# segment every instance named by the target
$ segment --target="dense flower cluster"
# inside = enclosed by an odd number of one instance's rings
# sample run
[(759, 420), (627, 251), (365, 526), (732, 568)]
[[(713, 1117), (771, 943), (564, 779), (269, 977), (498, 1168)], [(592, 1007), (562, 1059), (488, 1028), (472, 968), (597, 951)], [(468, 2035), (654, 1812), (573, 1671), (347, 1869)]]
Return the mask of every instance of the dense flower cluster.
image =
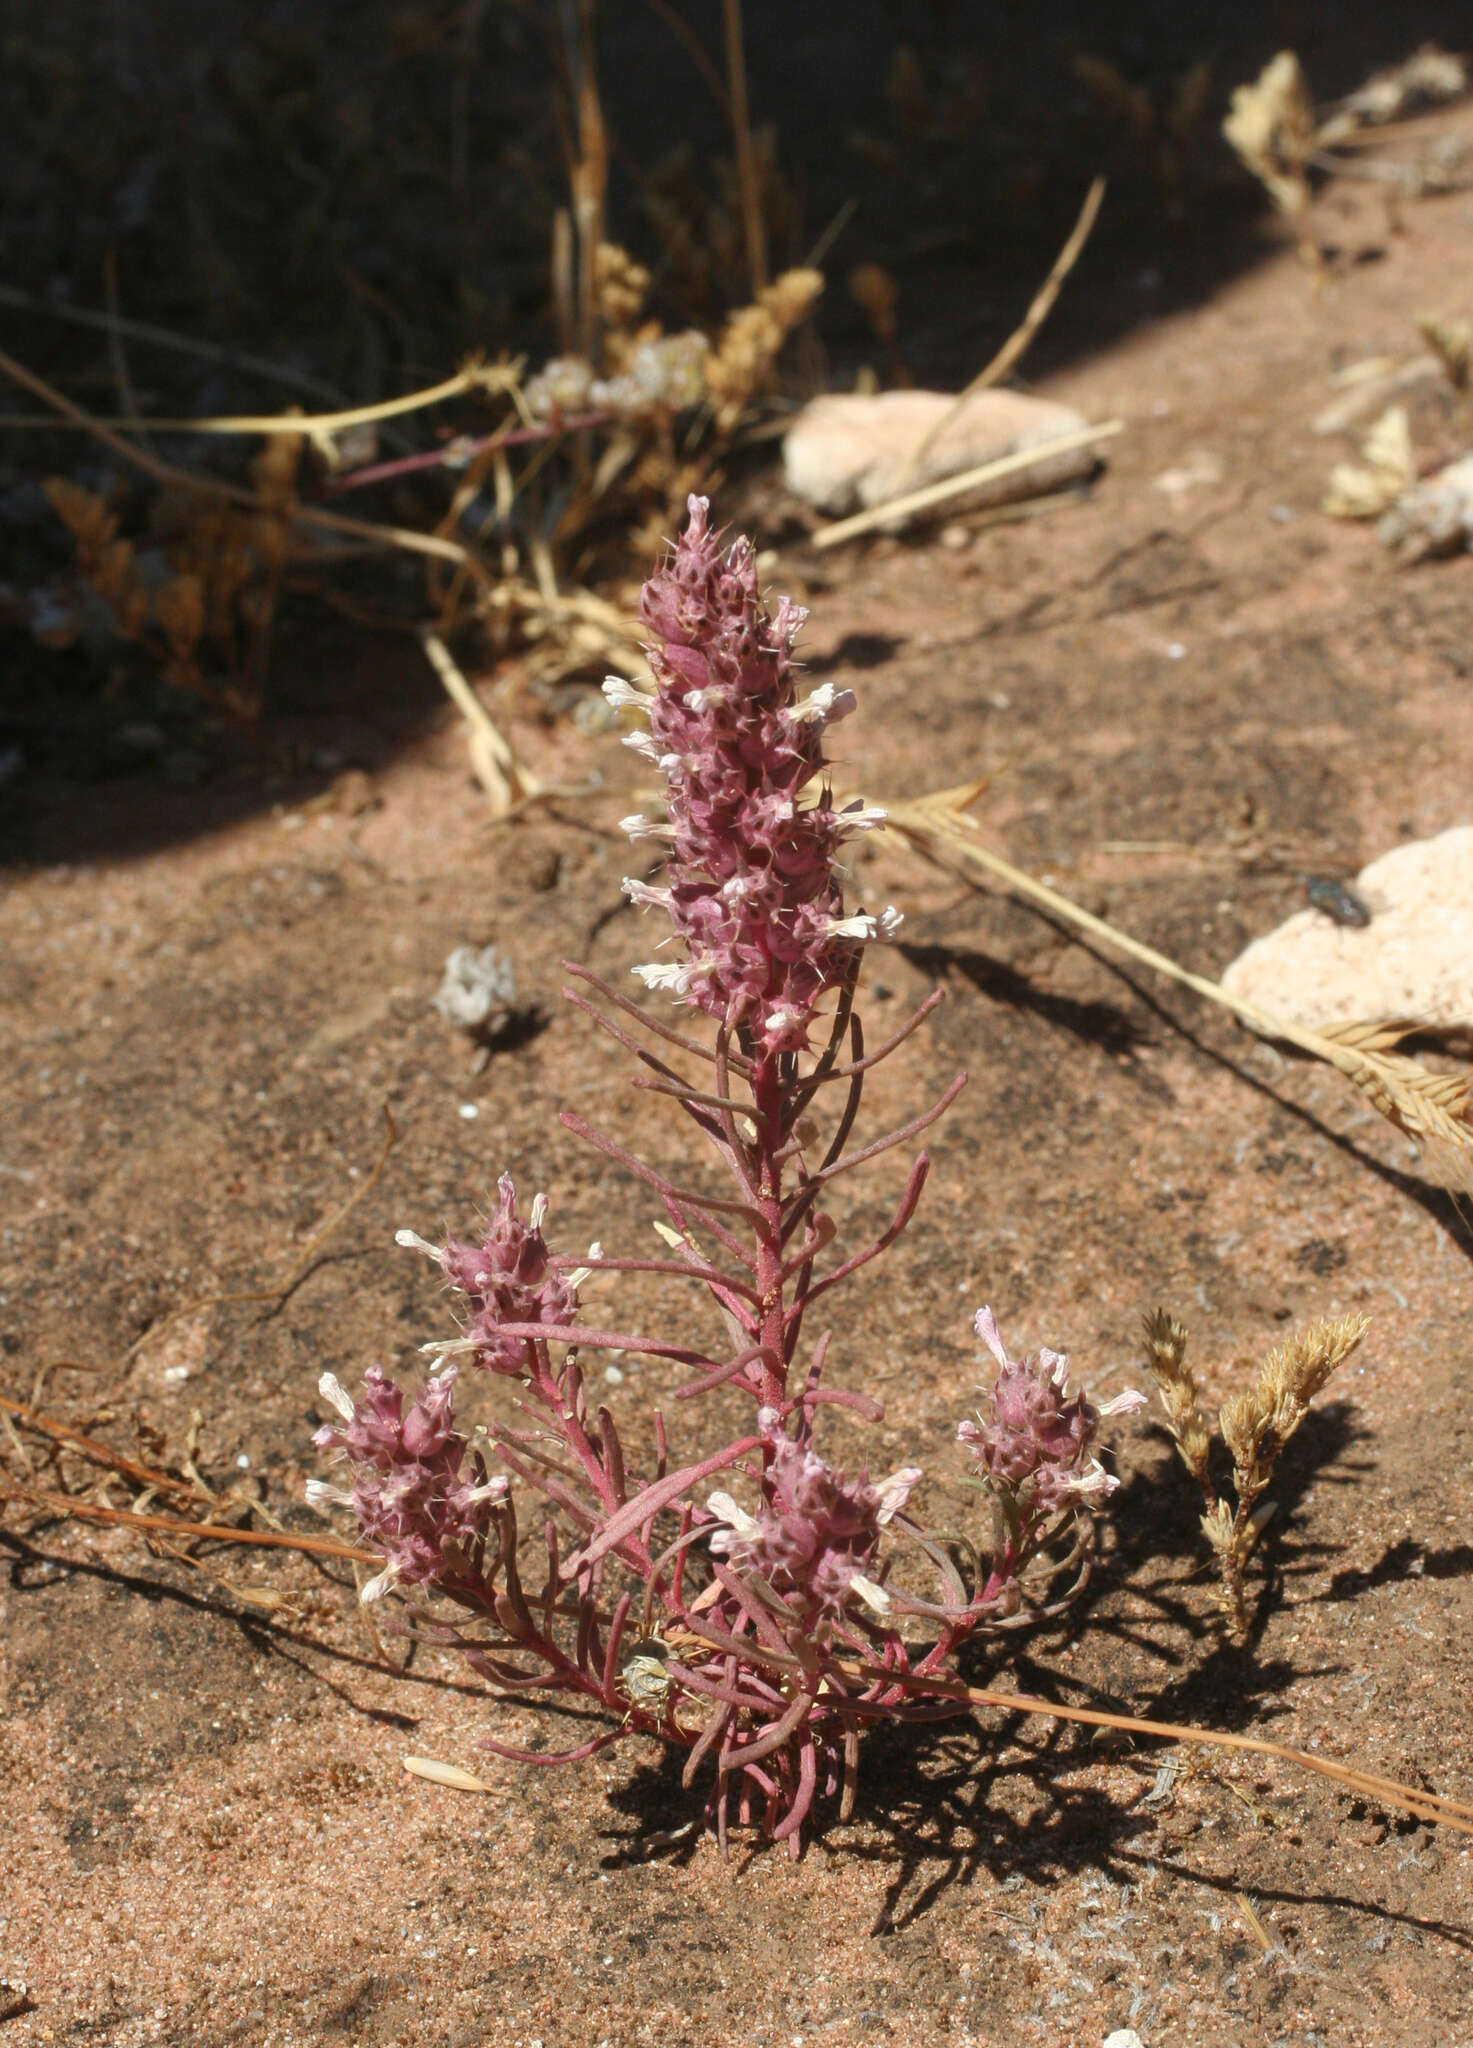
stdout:
[(1068, 1357), (1045, 1347), (1022, 1361), (1009, 1360), (991, 1309), (984, 1306), (976, 1315), (974, 1329), (998, 1362), (999, 1372), (989, 1396), (989, 1411), (958, 1425), (958, 1439), (970, 1448), (984, 1474), (1015, 1493), (1026, 1488), (1031, 1505), (1046, 1515), (1107, 1496), (1118, 1484), (1091, 1455), (1103, 1415), (1131, 1412), (1143, 1405), (1145, 1396), (1132, 1390), (1097, 1408), (1083, 1393), (1067, 1399)]
[(423, 1252), (440, 1266), (452, 1288), (465, 1296), (469, 1315), (462, 1340), (445, 1347), (494, 1372), (519, 1373), (525, 1362), (525, 1339), (503, 1335), (504, 1325), (529, 1324), (564, 1327), (576, 1317), (578, 1306), (575, 1280), (552, 1271), (541, 1227), (547, 1211), (546, 1197), (536, 1196), (527, 1222), (517, 1217), (514, 1183), (504, 1174), (498, 1183), (499, 1205), (487, 1223), (479, 1246), (448, 1238), (444, 1246), (432, 1246), (410, 1229), (396, 1232), (397, 1243)]
[(582, 356), (565, 356), (551, 359), (525, 386), (526, 403), (533, 417), (554, 422), (589, 411), (612, 414), (630, 421), (645, 420), (655, 413), (684, 411), (698, 404), (705, 394), (704, 365), (710, 353), (710, 343), (702, 333), (694, 330), (640, 341), (619, 373), (601, 379)]
[(484, 1480), (465, 1470), (468, 1442), (454, 1427), (453, 1392), (455, 1366), (430, 1378), (405, 1410), (403, 1390), (375, 1366), (365, 1374), (362, 1398), (355, 1403), (330, 1372), (322, 1376), (318, 1390), (342, 1419), (319, 1429), (312, 1440), (319, 1448), (343, 1451), (353, 1468), (351, 1490), (309, 1481), (308, 1498), (313, 1506), (350, 1505), (366, 1540), (384, 1551), (385, 1569), (362, 1589), (364, 1602), (380, 1596), (393, 1585), (412, 1586), (464, 1575), (475, 1550), (485, 1539), (494, 1509), (508, 1497), (508, 1480), (502, 1476)]
[(851, 1597), (860, 1598), (875, 1614), (887, 1614), (891, 1603), (883, 1588), (866, 1575), (884, 1527), (903, 1506), (921, 1474), (918, 1468), (903, 1468), (886, 1481), (871, 1484), (866, 1473), (850, 1479), (832, 1469), (810, 1446), (785, 1435), (771, 1410), (758, 1414), (771, 1454), (766, 1477), (771, 1497), (757, 1516), (746, 1513), (726, 1492), (712, 1494), (707, 1507), (720, 1523), (709, 1544), (713, 1553), (726, 1556), (739, 1573), (758, 1576), (810, 1624), (815, 1617), (836, 1618)]
[(898, 914), (845, 916), (836, 861), (842, 844), (853, 831), (882, 822), (883, 814), (860, 806), (837, 812), (827, 789), (804, 796), (824, 771), (823, 731), (854, 708), (853, 694), (825, 684), (800, 703), (794, 693), (791, 649), (807, 613), (782, 597), (770, 617), (761, 597), (751, 545), (740, 538), (725, 552), (708, 526), (708, 501), (691, 496), (688, 525), (666, 562), (643, 588), (641, 618), (653, 636), (648, 655), (658, 690), (651, 699), (615, 677), (604, 687), (612, 704), (644, 710), (650, 729), (627, 740), (661, 770), (667, 787), (668, 829), (638, 815), (623, 822), (633, 838), (668, 834), (671, 844), (666, 886), (626, 881), (632, 900), (668, 911), (685, 958), (634, 969), (652, 987), (665, 988), (729, 1024), (744, 1022), (769, 1052), (802, 1049), (817, 999), (849, 971), (858, 945), (898, 926)]

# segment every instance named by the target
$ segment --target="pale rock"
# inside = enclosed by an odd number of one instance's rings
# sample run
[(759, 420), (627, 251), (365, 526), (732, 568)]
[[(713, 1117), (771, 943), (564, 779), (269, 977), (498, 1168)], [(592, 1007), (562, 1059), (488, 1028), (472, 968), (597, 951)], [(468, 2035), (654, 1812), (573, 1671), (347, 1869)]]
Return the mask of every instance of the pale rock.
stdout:
[(1144, 2048), (1144, 2044), (1138, 2032), (1132, 2028), (1122, 2028), (1114, 2031), (1104, 2039), (1103, 2048)]
[(1473, 455), (1467, 455), (1448, 465), (1435, 474), (1403, 491), (1378, 523), (1378, 535), (1386, 545), (1396, 548), (1405, 562), (1457, 553), (1473, 543)]
[(447, 957), (441, 986), (431, 1005), (449, 1023), (476, 1037), (488, 1037), (508, 1021), (516, 998), (516, 978), (510, 958), (493, 945), (480, 950), (467, 946), (456, 947)]
[(1427, 840), (1404, 843), (1365, 867), (1352, 886), (1373, 914), (1369, 926), (1342, 926), (1317, 909), (1302, 910), (1245, 949), (1220, 978), (1225, 991), (1284, 1021), (1310, 1029), (1355, 1022), (1413, 1018), (1446, 1031), (1473, 1030), (1473, 826), (1459, 826)]
[[(1071, 407), (1007, 390), (994, 389), (978, 392), (958, 408), (914, 470), (906, 471), (911, 454), (956, 403), (954, 395), (920, 390), (825, 395), (811, 402), (798, 416), (783, 442), (787, 488), (825, 512), (835, 515), (874, 505), (1005, 456), (1083, 429), (1087, 422)], [(976, 488), (949, 504), (948, 510), (973, 509), (1055, 488), (1091, 473), (1098, 458), (1088, 447), (1041, 458), (1037, 464)]]

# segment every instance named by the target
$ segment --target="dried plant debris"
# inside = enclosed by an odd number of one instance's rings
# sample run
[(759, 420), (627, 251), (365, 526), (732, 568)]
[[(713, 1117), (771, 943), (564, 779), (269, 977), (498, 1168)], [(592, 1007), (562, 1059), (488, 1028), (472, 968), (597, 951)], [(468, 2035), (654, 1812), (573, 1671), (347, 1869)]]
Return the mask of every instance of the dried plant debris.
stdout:
[(152, 503), (146, 532), (131, 538), (122, 534), (120, 516), (104, 497), (63, 477), (48, 478), (44, 491), (77, 550), (75, 575), (32, 597), (32, 630), (45, 645), (66, 646), (89, 634), (135, 643), (151, 657), (163, 678), (239, 716), (252, 717), (259, 706), (266, 651), (288, 556), (302, 438), (282, 434), (269, 439), (251, 467), (259, 504), (255, 510), (178, 486), (164, 490)]
[(1362, 461), (1341, 463), (1332, 471), (1321, 508), (1332, 517), (1347, 519), (1375, 519), (1392, 506), (1415, 480), (1416, 468), (1407, 413), (1401, 405), (1389, 407), (1375, 423), (1362, 445)]
[(1423, 312), (1415, 316), (1414, 324), (1432, 349), (1454, 391), (1463, 392), (1468, 389), (1470, 378), (1470, 353), (1473, 349), (1473, 326), (1465, 319), (1448, 317), (1431, 312)]
[(1378, 179), (1410, 197), (1458, 188), (1468, 179), (1468, 153), (1462, 136), (1432, 136), (1410, 160), (1367, 159), (1363, 153), (1337, 157), (1331, 152), (1355, 141), (1361, 132), (1458, 97), (1468, 88), (1466, 60), (1428, 44), (1403, 63), (1376, 75), (1323, 118), (1318, 118), (1300, 61), (1292, 50), (1279, 51), (1254, 82), (1235, 88), (1222, 128), (1226, 139), (1293, 223), (1307, 252), (1314, 249), (1307, 232), (1311, 168), (1333, 175), (1351, 174)]
[(511, 958), (493, 944), (480, 949), (469, 946), (456, 947), (447, 957), (440, 988), (431, 1005), (450, 1024), (467, 1034), (486, 1056), (492, 1040), (507, 1027), (516, 1015), (517, 981)]
[[(102, 443), (147, 482), (130, 528), (112, 502), (74, 478), (54, 478), (49, 495), (76, 548), (76, 569), (17, 602), (39, 642), (60, 648), (82, 640), (105, 656), (109, 639), (135, 644), (166, 680), (197, 692), (239, 719), (254, 718), (263, 701), (272, 629), (285, 578), (368, 624), (386, 623), (337, 588), (333, 565), (372, 550), (402, 549), (426, 560), (428, 602), (446, 629), (468, 615), (479, 620), (496, 654), (517, 650), (533, 687), (635, 660), (629, 621), (594, 588), (660, 543), (684, 498), (708, 475), (774, 382), (779, 354), (824, 287), (818, 269), (787, 270), (711, 334), (693, 328), (671, 333), (643, 315), (650, 273), (619, 245), (600, 240), (591, 253), (584, 299), (568, 328), (579, 336), (525, 381), (523, 361), (468, 359), (452, 376), (398, 399), (321, 413), (132, 421), (137, 429), (262, 439), (245, 483), (163, 461), (143, 443), (125, 439), (13, 359), (0, 353), (0, 372)], [(437, 445), (385, 461), (370, 460), (376, 421), (475, 403), (489, 432), (441, 434)], [(394, 486), (394, 524), (351, 518), (335, 508), (342, 493)], [(402, 509), (408, 494), (435, 484), (419, 515)], [(299, 488), (304, 452), (313, 468), (312, 489)]]
[(1463, 55), (1446, 52), (1434, 43), (1425, 44), (1401, 63), (1378, 72), (1341, 102), (1318, 132), (1319, 145), (1328, 147), (1360, 127), (1384, 125), (1425, 109), (1458, 99), (1468, 88), (1468, 64)]
[(1222, 127), (1223, 136), (1268, 190), (1276, 205), (1292, 220), (1300, 224), (1308, 209), (1310, 193), (1306, 166), (1315, 142), (1314, 107), (1299, 59), (1293, 51), (1280, 51), (1263, 69), (1256, 81), (1235, 88)]
[(1222, 1404), (1217, 1417), (1217, 1435), (1232, 1463), (1231, 1491), (1221, 1488), (1214, 1474), (1214, 1433), (1202, 1408), (1195, 1378), (1186, 1362), (1187, 1330), (1162, 1309), (1144, 1318), (1146, 1363), (1160, 1393), (1169, 1429), (1185, 1467), (1202, 1492), (1205, 1506), (1200, 1525), (1216, 1556), (1220, 1575), (1218, 1601), (1230, 1638), (1241, 1646), (1250, 1639), (1253, 1617), (1246, 1571), (1276, 1505), (1268, 1492), (1278, 1458), (1333, 1374), (1360, 1344), (1370, 1323), (1360, 1314), (1318, 1320), (1269, 1353), (1251, 1387)]
[(1473, 455), (1466, 455), (1404, 492), (1380, 520), (1377, 531), (1380, 538), (1406, 564), (1457, 553), (1473, 545)]

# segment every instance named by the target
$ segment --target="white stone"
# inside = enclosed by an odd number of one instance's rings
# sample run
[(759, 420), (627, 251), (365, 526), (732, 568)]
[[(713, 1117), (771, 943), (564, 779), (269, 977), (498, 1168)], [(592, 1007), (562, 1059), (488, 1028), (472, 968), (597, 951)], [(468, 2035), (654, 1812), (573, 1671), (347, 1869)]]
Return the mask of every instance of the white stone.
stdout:
[(456, 947), (446, 959), (442, 984), (431, 1005), (447, 1021), (474, 1036), (488, 1036), (507, 1021), (516, 998), (516, 979), (510, 958), (493, 945), (478, 950), (469, 946)]
[(1223, 989), (1285, 1021), (1309, 1028), (1363, 1021), (1416, 1019), (1445, 1030), (1473, 1029), (1473, 826), (1458, 826), (1427, 840), (1404, 843), (1362, 869), (1353, 886), (1372, 914), (1369, 926), (1342, 926), (1317, 909), (1304, 909), (1246, 948), (1221, 976)]
[[(953, 394), (916, 390), (826, 395), (811, 402), (798, 416), (783, 442), (787, 488), (831, 515), (874, 506), (906, 490), (917, 489), (996, 459), (1083, 429), (1087, 422), (1071, 407), (1007, 390), (985, 390), (966, 400), (911, 471), (906, 466), (914, 450), (957, 403)], [(947, 505), (953, 512), (1058, 488), (1091, 472), (1097, 459), (1092, 449), (1081, 448), (1053, 456), (1042, 456), (1038, 464), (985, 485)]]
[(1106, 2037), (1102, 2048), (1145, 2048), (1139, 2033), (1132, 2028), (1122, 2028), (1114, 2031)]

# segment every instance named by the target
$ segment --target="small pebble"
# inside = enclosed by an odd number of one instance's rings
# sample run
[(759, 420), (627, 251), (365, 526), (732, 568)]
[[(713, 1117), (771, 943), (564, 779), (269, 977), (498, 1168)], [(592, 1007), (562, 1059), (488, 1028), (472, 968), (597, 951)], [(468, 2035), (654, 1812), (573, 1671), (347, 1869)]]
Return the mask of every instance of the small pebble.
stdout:
[(458, 1113), (461, 1119), (469, 1121), (477, 1118), (479, 1114), (478, 1104), (470, 1103), (464, 1103), (459, 1106)]

